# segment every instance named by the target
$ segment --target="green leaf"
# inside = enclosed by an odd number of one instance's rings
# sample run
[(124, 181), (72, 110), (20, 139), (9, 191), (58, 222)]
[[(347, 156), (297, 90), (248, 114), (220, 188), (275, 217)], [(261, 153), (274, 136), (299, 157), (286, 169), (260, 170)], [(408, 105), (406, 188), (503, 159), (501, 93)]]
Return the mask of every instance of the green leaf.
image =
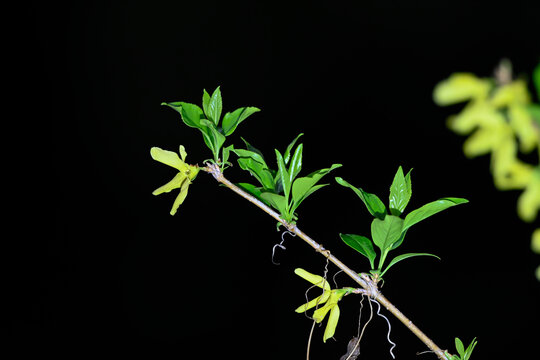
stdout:
[(223, 164), (226, 164), (228, 161), (230, 153), (230, 151), (234, 150), (234, 145), (231, 145), (222, 149), (222, 160)]
[(290, 153), (293, 147), (297, 141), (303, 134), (304, 133), (300, 133), (288, 146), (283, 156), (285, 165), (288, 165), (290, 158)]
[(468, 200), (461, 198), (446, 197), (438, 200), (427, 204), (409, 213), (405, 218), (403, 226), (403, 231), (407, 230), (408, 228), (417, 223), (433, 215), (450, 207), (461, 204), (468, 203)]
[(278, 170), (278, 175), (281, 180), (282, 186), (283, 186), (283, 190), (287, 204), (288, 204), (291, 187), (290, 175), (289, 175), (286, 167), (284, 161), (283, 157), (280, 152), (276, 149), (275, 151), (277, 160)]
[[(255, 160), (253, 157), (242, 157), (237, 160), (240, 167), (241, 168), (250, 172), (259, 182), (264, 188), (266, 190), (274, 191), (274, 180), (272, 175), (265, 164)], [(233, 151), (238, 154), (237, 151), (240, 149), (234, 149)]]
[(255, 107), (243, 107), (236, 110), (231, 113), (226, 113), (223, 118), (222, 126), (225, 136), (228, 136), (232, 134), (240, 123), (246, 119), (251, 115), (255, 113), (260, 111), (260, 109)]
[[(330, 184), (318, 184), (320, 185), (315, 185), (310, 188), (299, 201), (295, 201), (294, 196), (293, 197), (293, 204), (291, 208), (291, 212), (294, 212), (305, 199), (310, 195), (321, 188), (322, 188), (329, 185)], [(293, 195), (294, 193), (294, 183), (293, 185)]]
[(268, 202), (273, 208), (280, 212), (281, 217), (286, 221), (290, 221), (289, 216), (287, 209), (287, 202), (284, 196), (269, 192), (262, 192), (261, 194), (261, 198)]
[(299, 144), (295, 151), (290, 164), (289, 169), (290, 183), (293, 183), (294, 180), (301, 170), (302, 166), (302, 158), (303, 144)]
[(325, 185), (315, 186), (320, 180), (323, 177), (333, 170), (342, 166), (341, 164), (332, 164), (330, 168), (323, 169), (313, 172), (305, 177), (301, 177), (296, 179), (292, 185), (293, 209), (296, 209), (300, 204), (303, 201), (311, 194)]
[(459, 354), (462, 359), (465, 353), (464, 346), (462, 342), (459, 338), (456, 337), (455, 339), (455, 343), (456, 349)]
[[(208, 119), (212, 120), (215, 125), (217, 126), (219, 122), (222, 110), (222, 98), (219, 85), (213, 93), (211, 97), (208, 101), (205, 109), (205, 113)], [(203, 94), (203, 102), (205, 97)], [(203, 106), (204, 108), (204, 101)]]
[(238, 183), (236, 185), (256, 198), (268, 206), (272, 207), (272, 205), (269, 201), (262, 197), (262, 192), (263, 194), (264, 190), (262, 187), (258, 187), (252, 184), (246, 183)]
[(202, 125), (201, 124), (201, 119), (204, 118), (202, 109), (196, 105), (184, 102), (177, 102), (165, 103), (165, 102), (161, 105), (165, 105), (179, 112), (183, 121), (187, 126), (201, 129)]
[(410, 175), (410, 170), (406, 177), (403, 172), (401, 165), (397, 171), (390, 189), (389, 204), (390, 212), (394, 215), (398, 216), (402, 214), (410, 199), (411, 198), (412, 190)]
[(204, 88), (203, 91), (203, 96), (202, 101), (204, 113), (205, 113), (208, 118), (209, 109), (210, 97), (210, 96), (206, 90)]
[(358, 235), (352, 234), (340, 234), (341, 239), (349, 246), (357, 251), (369, 259), (372, 270), (374, 267), (374, 261), (376, 257), (376, 253), (374, 249), (373, 245), (370, 239), (366, 237)]
[(382, 220), (376, 218), (372, 221), (371, 228), (371, 232), (373, 241), (384, 253), (387, 249), (389, 250), (394, 243), (399, 240), (402, 232), (403, 224), (403, 220), (396, 216), (392, 215), (388, 215)]
[[(219, 151), (226, 139), (224, 135), (220, 133), (214, 123), (206, 119), (201, 119), (201, 125), (206, 127), (207, 131), (202, 131), (209, 139), (212, 144), (212, 150), (214, 154), (214, 161), (219, 157)], [(206, 137), (205, 140), (206, 143)]]
[(468, 360), (470, 357), (477, 343), (476, 339), (475, 337), (465, 351), (464, 355), (463, 360)]
[(432, 254), (426, 253), (407, 253), (395, 257), (381, 274), (381, 276), (382, 276), (387, 272), (390, 267), (399, 262), (403, 260), (411, 257), (422, 256), (431, 256), (436, 258), (440, 260), (441, 259), (437, 256)]
[(355, 187), (340, 177), (336, 177), (335, 179), (341, 186), (348, 187), (354, 191), (363, 202), (370, 213), (372, 215), (380, 219), (384, 219), (386, 214), (386, 208), (382, 201), (375, 195), (364, 191), (360, 188)]

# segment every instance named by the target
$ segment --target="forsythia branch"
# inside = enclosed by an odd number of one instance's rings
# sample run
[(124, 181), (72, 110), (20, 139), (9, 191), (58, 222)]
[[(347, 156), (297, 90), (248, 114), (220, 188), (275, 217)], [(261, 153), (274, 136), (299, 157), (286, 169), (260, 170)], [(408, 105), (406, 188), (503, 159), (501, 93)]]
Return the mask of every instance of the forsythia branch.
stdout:
[(366, 294), (381, 304), (391, 313), (397, 318), (427, 346), (432, 351), (442, 360), (448, 360), (444, 352), (400, 311), (378, 290), (377, 285), (367, 274), (359, 274), (348, 267), (320, 244), (301, 231), (295, 224), (290, 224), (283, 220), (278, 213), (254, 197), (244, 191), (225, 178), (218, 164), (207, 164), (207, 166), (200, 169), (211, 174), (216, 180), (230, 189), (242, 197), (260, 208), (279, 222), (289, 231), (295, 234), (306, 242), (313, 248), (344, 272), (364, 289)]

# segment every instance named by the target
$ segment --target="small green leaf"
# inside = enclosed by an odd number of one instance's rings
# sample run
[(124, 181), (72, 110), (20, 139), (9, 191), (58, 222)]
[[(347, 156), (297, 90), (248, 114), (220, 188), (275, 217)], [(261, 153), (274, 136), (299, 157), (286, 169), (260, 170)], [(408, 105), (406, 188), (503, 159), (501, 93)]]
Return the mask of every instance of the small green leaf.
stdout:
[(476, 339), (475, 337), (465, 351), (464, 355), (464, 359), (462, 360), (468, 360), (470, 357), (477, 343)]
[(258, 187), (254, 185), (247, 183), (238, 183), (236, 185), (247, 192), (252, 195), (260, 201), (262, 202), (268, 206), (272, 207), (272, 205), (269, 201), (262, 197), (262, 192), (263, 194), (264, 190), (262, 187)]
[(373, 246), (371, 240), (366, 237), (358, 235), (352, 234), (340, 234), (341, 239), (349, 246), (357, 251), (369, 259), (372, 270), (374, 267), (374, 261), (376, 257), (376, 253)]
[(283, 157), (280, 152), (276, 149), (275, 151), (277, 160), (278, 170), (278, 175), (281, 180), (282, 186), (283, 186), (283, 190), (287, 204), (288, 204), (291, 187), (290, 175), (289, 175), (286, 167), (284, 161)]
[(230, 113), (229, 112), (224, 115), (222, 125), (223, 131), (225, 136), (228, 136), (232, 134), (240, 123), (246, 119), (251, 115), (255, 113), (260, 111), (260, 109), (253, 107), (242, 107)]
[(288, 146), (283, 156), (285, 165), (288, 165), (290, 158), (290, 153), (293, 147), (297, 141), (303, 134), (304, 133), (300, 133)]
[[(269, 191), (274, 191), (274, 180), (272, 175), (265, 164), (263, 164), (257, 161), (252, 157), (243, 157), (238, 159), (238, 163), (241, 169), (249, 171), (259, 182), (263, 186), (265, 190)], [(234, 151), (235, 153), (240, 149), (235, 149)]]
[(386, 208), (382, 201), (375, 195), (364, 191), (360, 188), (355, 187), (340, 177), (336, 177), (335, 179), (341, 186), (348, 187), (354, 191), (357, 195), (363, 202), (370, 213), (372, 215), (382, 220), (386, 214)]
[(298, 207), (300, 203), (306, 199), (307, 197), (320, 188), (324, 186), (324, 185), (316, 187), (315, 185), (326, 175), (333, 170), (342, 166), (341, 164), (332, 164), (330, 168), (323, 169), (313, 172), (305, 177), (297, 178), (294, 182), (292, 186), (292, 194), (294, 206), (292, 207), (294, 208)]
[(209, 109), (210, 97), (210, 96), (206, 90), (204, 88), (203, 91), (203, 96), (202, 101), (204, 113), (205, 113), (208, 118)]
[(204, 132), (203, 130), (203, 134), (206, 134), (209, 138), (212, 144), (213, 148), (211, 148), (214, 154), (214, 161), (219, 157), (219, 152), (222, 146), (226, 139), (224, 135), (220, 133), (215, 124), (207, 119), (201, 119), (201, 125), (206, 127), (210, 131)]
[(465, 353), (464, 346), (462, 342), (459, 338), (456, 337), (455, 339), (455, 343), (456, 349), (459, 354), (462, 359)]
[(287, 210), (287, 202), (284, 196), (269, 192), (262, 192), (260, 197), (269, 203), (270, 203), (273, 208), (280, 212), (280, 214), (284, 220), (289, 221), (290, 221)]
[[(372, 221), (371, 228), (371, 232), (373, 241), (381, 250), (383, 254), (390, 250), (393, 244), (400, 239), (401, 233), (402, 233), (403, 221), (402, 219), (396, 216), (392, 215), (387, 215), (384, 220), (376, 218)], [(384, 256), (381, 257), (379, 268), (381, 268), (384, 261)]]
[(388, 271), (390, 267), (402, 260), (412, 257), (421, 256), (430, 256), (435, 257), (440, 260), (441, 259), (437, 256), (432, 254), (426, 253), (407, 253), (395, 257), (381, 274), (382, 277), (387, 271)]
[(461, 198), (455, 198), (449, 197), (447, 198), (443, 198), (433, 202), (431, 202), (409, 213), (405, 218), (403, 226), (403, 231), (407, 230), (408, 228), (417, 223), (435, 214), (448, 208), (456, 205), (463, 204), (468, 202), (468, 200)]
[(303, 144), (299, 144), (295, 151), (290, 164), (289, 169), (290, 183), (293, 183), (294, 180), (301, 170), (302, 166), (302, 158)]
[(222, 160), (223, 164), (226, 164), (228, 161), (230, 153), (230, 151), (234, 150), (234, 145), (229, 145), (231, 146), (225, 147), (222, 150)]
[(394, 215), (398, 216), (402, 214), (409, 201), (411, 197), (412, 191), (410, 176), (410, 170), (406, 177), (403, 172), (401, 165), (397, 171), (390, 189), (389, 204), (390, 212)]
[[(222, 110), (222, 98), (219, 85), (213, 93), (207, 104), (207, 112), (205, 109), (205, 113), (208, 119), (212, 120), (215, 125), (218, 126)], [(204, 100), (204, 94), (203, 97)]]
[(184, 102), (177, 102), (165, 103), (165, 102), (161, 105), (165, 105), (179, 112), (183, 121), (187, 126), (195, 128), (201, 128), (201, 120), (204, 116), (203, 115), (203, 111), (197, 105)]

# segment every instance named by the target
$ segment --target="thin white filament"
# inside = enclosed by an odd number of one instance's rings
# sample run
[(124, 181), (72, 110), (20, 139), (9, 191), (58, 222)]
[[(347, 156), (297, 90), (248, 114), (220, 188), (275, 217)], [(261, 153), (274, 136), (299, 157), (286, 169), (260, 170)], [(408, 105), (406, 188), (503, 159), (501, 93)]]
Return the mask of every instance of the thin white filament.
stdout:
[(392, 346), (390, 349), (390, 353), (393, 359), (395, 359), (395, 357), (393, 353), (393, 349), (397, 346), (396, 345), (395, 343), (391, 341), (390, 336), (391, 330), (391, 326), (390, 322), (387, 317), (381, 314), (380, 313), (381, 306), (380, 306), (379, 302), (370, 298), (370, 301), (374, 301), (377, 305), (378, 306), (377, 315), (385, 319), (388, 325), (388, 328), (387, 339), (390, 344), (392, 344)]

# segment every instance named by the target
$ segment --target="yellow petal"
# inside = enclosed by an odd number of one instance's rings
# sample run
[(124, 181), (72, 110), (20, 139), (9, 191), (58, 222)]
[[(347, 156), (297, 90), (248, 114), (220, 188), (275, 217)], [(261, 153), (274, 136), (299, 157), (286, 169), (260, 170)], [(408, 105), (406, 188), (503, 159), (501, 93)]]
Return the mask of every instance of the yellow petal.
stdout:
[(539, 145), (540, 141), (540, 133), (534, 124), (534, 120), (524, 106), (516, 105), (511, 105), (508, 112), (510, 124), (514, 130), (520, 142), (520, 148), (522, 152), (527, 153), (531, 151)]
[(321, 276), (310, 273), (303, 269), (299, 268), (298, 268), (294, 270), (295, 274), (296, 274), (304, 279), (317, 286), (326, 290), (331, 290), (331, 288), (327, 280), (326, 280), (322, 277)]
[(330, 297), (326, 303), (323, 307), (316, 310), (315, 311), (313, 315), (313, 319), (317, 322), (321, 322), (324, 318), (325, 317), (327, 312), (337, 305), (338, 301), (344, 296), (346, 292), (340, 289), (336, 290), (331, 291), (331, 293)]
[(152, 147), (151, 150), (151, 155), (153, 159), (160, 162), (175, 168), (181, 171), (187, 171), (187, 166), (179, 157), (175, 152), (164, 150), (158, 147)]
[(537, 173), (533, 176), (531, 176), (531, 180), (529, 184), (525, 190), (518, 199), (518, 214), (522, 220), (529, 222), (534, 221), (540, 208), (540, 177)]
[(536, 253), (539, 253), (540, 255), (540, 228), (537, 228), (533, 233), (531, 245), (532, 250)]
[(185, 147), (182, 145), (181, 144), (179, 148), (179, 152), (181, 159), (181, 160), (185, 162), (185, 160), (187, 156), (187, 152), (185, 151)]
[(323, 338), (323, 342), (326, 342), (326, 340), (333, 337), (335, 333), (335, 330), (337, 326), (340, 314), (340, 311), (339, 306), (335, 305), (331, 310), (330, 313), (326, 328), (324, 334)]
[(497, 107), (501, 107), (508, 106), (511, 104), (525, 104), (530, 102), (530, 97), (527, 90), (526, 83), (522, 80), (517, 80), (513, 82), (503, 86), (498, 87), (491, 98), (490, 102), (493, 106)]
[(186, 197), (188, 192), (188, 188), (191, 183), (188, 179), (185, 179), (185, 180), (182, 184), (180, 192), (176, 199), (170, 212), (171, 215), (175, 215), (179, 207), (184, 201)]
[(475, 75), (468, 73), (454, 73), (447, 79), (437, 84), (434, 90), (433, 99), (439, 105), (448, 105), (457, 103), (472, 99), (481, 99), (486, 98), (491, 87), (491, 85), (489, 81), (477, 78)]
[(479, 127), (492, 127), (507, 123), (504, 116), (493, 108), (484, 102), (479, 103), (475, 102), (467, 105), (459, 114), (449, 118), (448, 123), (449, 128), (459, 134), (468, 134), (476, 128)]
[(320, 323), (331, 309), (336, 306), (336, 303), (333, 303), (327, 302), (324, 306), (314, 311), (313, 315), (313, 319), (318, 323)]
[(295, 312), (300, 313), (302, 313), (316, 306), (322, 305), (327, 301), (330, 296), (331, 292), (329, 291), (325, 291), (322, 295), (312, 300), (307, 303), (300, 306), (295, 310)]
[(160, 187), (152, 192), (153, 195), (158, 195), (164, 193), (170, 192), (170, 191), (181, 187), (183, 182), (187, 178), (185, 174), (179, 172), (176, 175), (173, 179), (166, 184)]

